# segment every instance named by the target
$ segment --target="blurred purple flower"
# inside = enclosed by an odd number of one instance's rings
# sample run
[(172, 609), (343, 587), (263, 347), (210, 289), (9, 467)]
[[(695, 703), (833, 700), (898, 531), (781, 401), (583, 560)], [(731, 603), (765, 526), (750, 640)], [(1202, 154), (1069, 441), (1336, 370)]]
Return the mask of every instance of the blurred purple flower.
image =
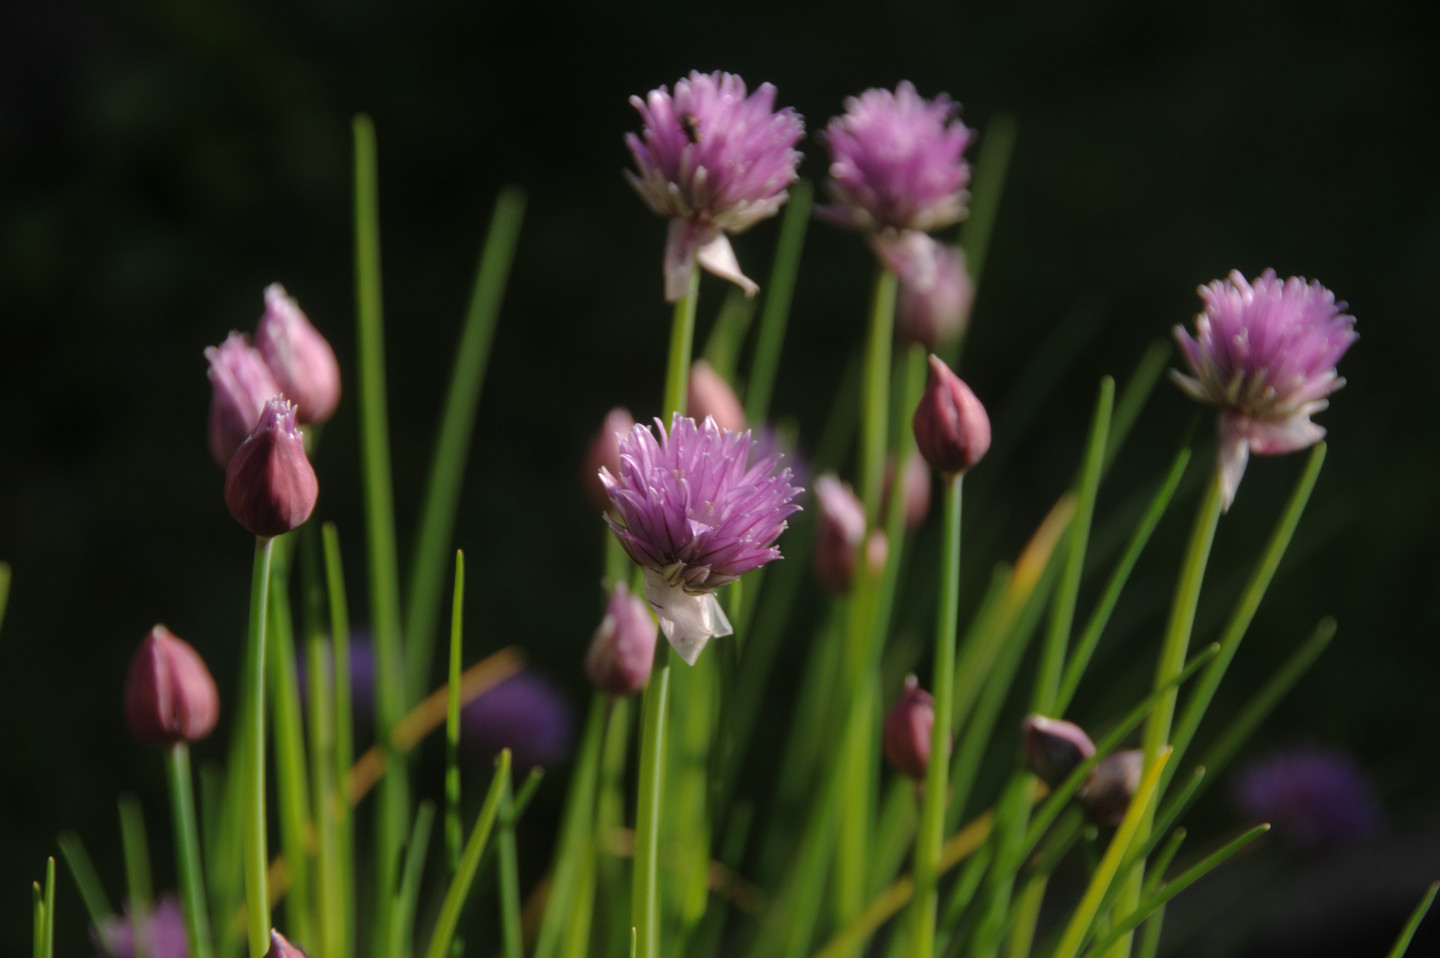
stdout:
[(605, 518), (628, 556), (643, 568), (646, 594), (667, 639), (686, 662), (692, 665), (710, 638), (732, 634), (732, 629), (713, 593), (718, 588), (781, 555), (774, 543), (787, 526), (786, 518), (801, 507), (791, 502), (800, 490), (791, 485), (789, 469), (779, 469), (777, 457), (751, 464), (751, 434), (722, 431), (710, 417), (701, 424), (675, 413), (668, 433), (658, 419), (659, 441), (648, 426), (638, 425), (621, 441), (621, 468), (617, 477), (604, 468), (600, 473), (615, 507)]
[(1341, 751), (1314, 746), (1306, 746), (1274, 753), (1249, 765), (1240, 775), (1234, 787), (1234, 801), (1244, 818), (1271, 823), (1277, 834), (1295, 846), (1306, 850), (1335, 847), (1374, 833), (1382, 815), (1368, 778), (1353, 757)]
[(664, 86), (631, 100), (645, 124), (641, 135), (627, 134), (625, 138), (639, 173), (625, 172), (632, 186), (657, 214), (671, 218), (664, 261), (666, 300), (674, 302), (688, 294), (690, 278), (696, 260), (705, 269), (744, 288), (752, 296), (759, 287), (741, 272), (726, 234), (741, 232), (776, 213), (788, 197), (787, 188), (794, 180), (801, 155), (795, 148), (803, 133), (803, 119), (790, 108), (774, 111), (775, 88), (766, 82), (747, 97), (744, 81), (734, 74), (693, 72), (676, 83), (673, 97)]
[[(149, 958), (188, 958), (188, 947), (183, 913), (177, 897), (168, 893), (162, 897), (138, 928), (144, 954)], [(124, 917), (111, 915), (103, 920), (98, 928), (92, 930), (92, 939), (101, 958), (134, 958), (136, 951), (129, 907), (127, 904)]]
[(1344, 385), (1335, 365), (1355, 340), (1354, 318), (1327, 288), (1294, 276), (1281, 282), (1273, 270), (1267, 270), (1251, 284), (1237, 271), (1198, 289), (1206, 308), (1197, 317), (1195, 338), (1178, 324), (1173, 331), (1192, 376), (1171, 370), (1171, 378), (1195, 400), (1221, 408), (1219, 454), (1223, 508), (1228, 510), (1244, 472), (1249, 454), (1276, 455), (1309, 447), (1323, 438), (1326, 430), (1310, 421), (1310, 416), (1329, 405), (1326, 397)]
[(574, 731), (574, 715), (572, 705), (557, 689), (537, 673), (526, 669), (512, 676), (480, 696), (461, 711), (461, 745), (490, 757), (507, 747), (511, 750), (513, 766), (522, 769), (539, 766), (548, 768), (566, 760), (570, 755)]
[(928, 101), (919, 96), (912, 83), (901, 81), (895, 92), (874, 88), (845, 101), (846, 114), (832, 119), (821, 137), (832, 155), (828, 188), (837, 205), (819, 208), (818, 213), (838, 224), (868, 231), (899, 230), (933, 231), (959, 221), (964, 214), (970, 170), (962, 155), (971, 140), (971, 131), (954, 118), (959, 106), (942, 94)]

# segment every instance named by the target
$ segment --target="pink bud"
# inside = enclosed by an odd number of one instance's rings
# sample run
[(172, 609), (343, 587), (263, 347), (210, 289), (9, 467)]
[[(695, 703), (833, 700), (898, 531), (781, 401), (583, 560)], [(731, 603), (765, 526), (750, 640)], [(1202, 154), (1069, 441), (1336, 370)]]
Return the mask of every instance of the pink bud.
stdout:
[(1037, 714), (1030, 714), (1022, 722), (1023, 749), (1027, 768), (1051, 787), (1056, 787), (1078, 766), (1095, 754), (1095, 747), (1086, 733), (1079, 726), (1069, 722), (1050, 718)]
[(704, 360), (698, 360), (692, 365), (689, 380), (687, 404), (687, 415), (701, 424), (707, 416), (713, 417), (720, 429), (742, 433), (746, 428), (746, 418), (741, 404), (732, 387)]
[(1101, 760), (1077, 793), (1077, 797), (1095, 822), (1105, 825), (1118, 825), (1124, 816), (1140, 784), (1144, 763), (1143, 752), (1133, 749), (1114, 753)]
[(881, 234), (873, 241), (881, 262), (896, 273), (899, 281), (895, 320), (896, 332), (901, 342), (933, 349), (937, 343), (950, 340), (960, 335), (967, 325), (974, 297), (974, 288), (970, 280), (963, 250), (940, 243), (926, 233), (912, 230), (896, 236)]
[(933, 355), (929, 359), (930, 373), (925, 390), (913, 418), (913, 427), (920, 454), (936, 469), (947, 476), (964, 473), (983, 457), (990, 444), (991, 436), (989, 419), (983, 406), (967, 385), (939, 358)]
[(292, 944), (279, 932), (272, 929), (270, 934), (271, 942), (269, 950), (265, 954), (264, 958), (307, 958), (302, 950)]
[[(922, 524), (930, 506), (931, 492), (931, 476), (923, 458), (916, 452), (907, 457), (902, 478), (905, 501), (905, 514), (904, 523), (906, 531), (913, 531)], [(889, 498), (894, 481), (894, 460), (892, 456), (887, 461), (882, 496), (881, 515), (888, 514)]]
[(230, 512), (242, 526), (257, 536), (275, 536), (299, 527), (310, 517), (318, 495), (318, 482), (304, 450), (303, 438), (295, 424), (295, 406), (278, 395), (268, 401), (259, 423), (232, 456), (225, 480), (225, 498)]
[(906, 677), (903, 693), (886, 718), (883, 730), (883, 751), (887, 760), (903, 774), (917, 781), (924, 781), (929, 762), (934, 719), (933, 696), (919, 687), (917, 677), (912, 674)]
[(819, 524), (812, 562), (816, 578), (825, 589), (837, 594), (849, 593), (854, 578), (856, 553), (865, 535), (866, 525), (863, 506), (850, 487), (833, 475), (827, 474), (816, 478), (814, 492), (819, 511)]
[(132, 662), (126, 679), (124, 706), (126, 720), (134, 737), (147, 744), (169, 744), (198, 741), (212, 732), (218, 718), (219, 700), (217, 686), (203, 660), (189, 644), (175, 636), (164, 625), (156, 625), (146, 637)]
[(256, 345), (282, 392), (296, 404), (298, 421), (302, 423), (323, 423), (329, 419), (338, 405), (341, 390), (339, 365), (332, 348), (279, 283), (268, 286), (264, 294), (266, 309), (256, 329)]
[(612, 475), (618, 476), (621, 470), (619, 448), (621, 438), (633, 429), (635, 422), (627, 408), (615, 407), (606, 416), (601, 428), (592, 441), (586, 456), (583, 475), (584, 490), (593, 503), (601, 510), (610, 510), (611, 500), (598, 474), (603, 466)]
[(213, 388), (209, 419), (208, 438), (211, 453), (222, 468), (228, 466), (231, 457), (258, 421), (267, 399), (282, 392), (260, 353), (243, 334), (232, 331), (220, 347), (207, 347), (203, 354), (210, 364), (208, 375)]
[(651, 673), (657, 634), (656, 621), (646, 602), (630, 594), (625, 582), (620, 582), (615, 587), (607, 603), (604, 618), (594, 634), (585, 662), (587, 677), (598, 690), (617, 697), (627, 696), (643, 689)]

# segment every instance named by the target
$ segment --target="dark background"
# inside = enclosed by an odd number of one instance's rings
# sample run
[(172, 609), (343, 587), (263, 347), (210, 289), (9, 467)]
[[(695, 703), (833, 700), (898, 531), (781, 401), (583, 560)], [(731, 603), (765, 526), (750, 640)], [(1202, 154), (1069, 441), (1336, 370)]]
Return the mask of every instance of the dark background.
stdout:
[[(1126, 376), (1148, 344), (1197, 311), (1196, 285), (1234, 269), (1315, 276), (1350, 303), (1362, 338), (1340, 366), (1349, 383), (1318, 420), (1330, 430), (1330, 454), (1306, 518), (1217, 706), (1233, 711), (1324, 613), (1340, 620), (1337, 640), (1243, 756), (1310, 741), (1353, 751), (1372, 778), (1386, 815), (1381, 835), (1343, 853), (1296, 861), (1273, 843), (1238, 867), (1273, 869), (1242, 898), (1197, 886), (1192, 915), (1175, 906), (1174, 928), (1269, 928), (1265, 954), (1333, 954), (1378, 954), (1440, 867), (1440, 763), (1435, 762), (1438, 599), (1436, 594), (1435, 264), (1440, 261), (1435, 35), (1419, 4), (872, 3), (621, 6), (355, 2), (8, 2), (0, 7), (0, 555), (14, 567), (0, 694), (0, 952), (19, 953), (28, 939), (29, 889), (62, 826), (82, 832), (116, 898), (121, 878), (113, 796), (139, 791), (157, 847), (169, 837), (159, 758), (132, 744), (119, 719), (120, 679), (144, 631), (160, 620), (199, 647), (228, 691), (239, 664), (248, 596), (249, 540), (227, 515), (204, 435), (209, 392), (201, 350), (259, 317), (263, 285), (282, 280), (336, 347), (348, 382), (355, 382), (349, 117), (367, 110), (378, 126), (393, 452), (402, 550), (408, 546), (453, 342), (496, 189), (513, 182), (528, 191), (528, 211), (484, 396), (456, 538), (470, 559), (471, 650), (514, 642), (579, 702), (586, 695), (578, 663), (596, 615), (599, 523), (577, 489), (582, 449), (612, 404), (654, 414), (669, 316), (660, 300), (663, 230), (623, 182), (623, 133), (638, 126), (627, 99), (698, 68), (771, 81), (816, 131), (845, 95), (911, 78), (923, 95), (949, 91), (980, 136), (1001, 112), (1017, 117), (1018, 138), (961, 372), (1002, 422), (1014, 384), (1045, 337), (1075, 314), (1083, 335), (1047, 403), (967, 522), (991, 512), (993, 550), (974, 565), (1012, 555), (1071, 475), (1099, 375)], [(860, 340), (871, 264), (857, 238), (812, 226), (774, 408), (813, 431), (832, 402), (841, 364)], [(1146, 684), (1195, 489), (1164, 524), (1076, 714), (1107, 719)], [(1255, 460), (1217, 542), (1196, 642), (1212, 637), (1304, 459)], [(349, 393), (315, 460), (323, 489), (317, 516), (341, 525), (356, 621), (365, 619), (354, 392)], [(1153, 481), (1195, 416), (1178, 392), (1162, 382), (1101, 500), (1101, 515)], [(763, 282), (777, 230), (767, 223), (735, 241), (742, 266)], [(61, 952), (84, 953), (81, 902), (61, 869)], [(1199, 815), (1216, 833), (1237, 825), (1220, 783)], [(807, 137), (802, 175), (823, 179), (824, 151)], [(719, 303), (724, 287), (706, 280), (701, 310)], [(219, 755), (223, 734), (199, 748), (200, 759)]]

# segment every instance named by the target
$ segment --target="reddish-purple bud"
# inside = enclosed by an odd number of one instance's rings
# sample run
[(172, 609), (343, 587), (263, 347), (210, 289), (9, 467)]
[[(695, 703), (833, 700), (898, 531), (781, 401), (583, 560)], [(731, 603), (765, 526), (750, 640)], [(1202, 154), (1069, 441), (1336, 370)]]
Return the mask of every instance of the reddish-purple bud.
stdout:
[(260, 537), (276, 536), (299, 527), (310, 517), (318, 495), (318, 481), (305, 453), (303, 436), (295, 425), (295, 407), (281, 396), (268, 401), (259, 422), (232, 457), (225, 479), (225, 498), (232, 516), (249, 531)]
[(954, 339), (965, 331), (974, 297), (974, 289), (968, 274), (964, 253), (960, 248), (939, 243), (927, 234), (917, 231), (907, 231), (900, 234), (877, 234), (872, 242), (881, 261), (897, 274), (899, 288), (896, 302), (895, 325), (897, 336), (902, 343), (921, 345), (932, 350), (937, 343)]
[(912, 674), (906, 677), (904, 691), (889, 713), (883, 728), (883, 752), (888, 761), (905, 775), (917, 781), (923, 781), (929, 764), (934, 718), (934, 708), (931, 694), (920, 688), (917, 677)]
[(156, 625), (146, 637), (132, 662), (126, 679), (124, 706), (126, 721), (135, 737), (144, 743), (168, 745), (202, 739), (212, 731), (218, 719), (219, 701), (217, 686), (204, 662), (194, 648), (161, 625)]
[(930, 372), (926, 387), (913, 418), (913, 427), (919, 451), (929, 464), (946, 476), (964, 473), (983, 457), (990, 445), (991, 436), (989, 419), (984, 407), (966, 384), (939, 358), (933, 355), (929, 358)]
[(816, 478), (814, 491), (819, 510), (819, 524), (812, 562), (816, 578), (825, 589), (837, 594), (848, 594), (853, 583), (857, 553), (867, 530), (863, 506), (849, 485), (828, 474)]
[(630, 594), (625, 582), (620, 582), (615, 587), (607, 603), (604, 616), (592, 639), (585, 661), (585, 669), (590, 682), (599, 690), (615, 697), (629, 696), (643, 689), (651, 673), (657, 634), (657, 623), (646, 602)]
[[(902, 478), (905, 499), (904, 506), (905, 512), (904, 523), (906, 531), (913, 531), (922, 524), (930, 506), (931, 492), (931, 476), (924, 459), (916, 452), (907, 457)], [(894, 458), (887, 458), (881, 505), (881, 515), (888, 514), (889, 498), (894, 482)]]
[(272, 929), (270, 936), (270, 947), (263, 958), (306, 958), (303, 951), (289, 942), (282, 934)]
[(1083, 729), (1073, 723), (1032, 713), (1022, 721), (1023, 749), (1027, 768), (1052, 788), (1064, 781), (1075, 768), (1095, 754), (1095, 746)]
[(208, 441), (211, 453), (222, 468), (227, 467), (235, 451), (258, 422), (267, 399), (282, 392), (261, 355), (243, 334), (232, 331), (221, 346), (205, 348), (204, 355), (210, 364), (208, 373), (213, 389), (208, 428)]
[(1144, 763), (1143, 752), (1133, 749), (1113, 753), (1100, 761), (1077, 793), (1077, 797), (1094, 821), (1103, 825), (1118, 825), (1124, 816), (1140, 784)]
[(610, 510), (612, 502), (599, 473), (603, 466), (612, 475), (619, 475), (621, 470), (619, 447), (621, 439), (633, 429), (635, 422), (628, 409), (616, 406), (606, 416), (601, 428), (591, 443), (584, 462), (583, 482), (585, 493), (600, 510)]
[(332, 348), (279, 283), (268, 286), (264, 294), (266, 309), (257, 327), (256, 346), (284, 394), (296, 404), (298, 421), (302, 423), (322, 423), (329, 419), (338, 405), (341, 389), (339, 364)]
[(734, 432), (744, 432), (747, 424), (743, 408), (732, 387), (709, 363), (702, 359), (695, 362), (691, 368), (688, 384), (687, 415), (701, 423), (707, 416), (713, 417), (720, 428)]

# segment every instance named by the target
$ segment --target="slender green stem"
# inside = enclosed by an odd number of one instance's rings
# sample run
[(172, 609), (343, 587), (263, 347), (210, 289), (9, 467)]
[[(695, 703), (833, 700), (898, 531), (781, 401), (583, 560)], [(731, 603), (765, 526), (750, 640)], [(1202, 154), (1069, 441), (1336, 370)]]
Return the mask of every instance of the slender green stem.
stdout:
[(45, 911), (42, 929), (43, 939), (42, 954), (44, 958), (53, 958), (54, 946), (55, 885), (55, 860), (53, 856), (47, 858), (46, 871), (46, 879), (44, 889), (44, 905)]
[(181, 899), (186, 923), (188, 954), (194, 958), (209, 958), (211, 951), (209, 927), (194, 803), (188, 744), (182, 741), (171, 746), (165, 754), (171, 800)]
[(270, 567), (274, 539), (260, 536), (256, 542), (253, 570), (243, 712), (247, 725), (244, 746), (243, 778), (244, 783), (243, 842), (248, 927), (251, 958), (263, 958), (269, 949), (270, 918), (267, 875), (268, 861), (265, 802), (265, 653)]
[(968, 215), (962, 229), (961, 239), (966, 251), (967, 266), (973, 283), (978, 286), (982, 275), (1017, 132), (1017, 124), (1013, 113), (999, 113), (992, 118), (981, 139)]
[[(150, 862), (143, 813), (137, 798), (129, 793), (121, 796), (119, 803), (119, 811), (131, 922), (141, 926), (149, 920), (152, 891)], [(135, 950), (137, 958), (145, 958), (141, 942), (137, 939)]]
[(309, 769), (316, 837), (316, 889), (318, 928), (316, 958), (338, 958), (346, 910), (338, 821), (340, 806), (349, 804), (339, 795), (334, 766), (335, 743), (332, 686), (333, 663), (322, 634), (318, 630), (310, 633), (307, 640), (308, 684), (307, 690), (310, 760)]
[(45, 951), (45, 934), (46, 910), (43, 891), (40, 882), (32, 882), (32, 958), (46, 958)]
[(934, 720), (920, 821), (916, 837), (915, 866), (916, 894), (912, 911), (914, 918), (910, 953), (918, 958), (929, 958), (933, 955), (938, 907), (938, 867), (944, 838), (945, 800), (948, 775), (956, 649), (960, 560), (960, 529), (963, 475), (945, 476), (939, 599), (935, 640), (935, 664), (933, 678)]
[(442, 905), (426, 954), (426, 958), (444, 958), (448, 953), (466, 899), (498, 813), (502, 783), (510, 774), (510, 752), (505, 748), (497, 761), (495, 776), (462, 855), (460, 869), (452, 880)]
[(510, 776), (506, 775), (502, 785), (499, 816), (500, 828), (497, 838), (497, 847), (502, 939), (502, 953), (505, 958), (523, 958), (523, 945), (521, 929), (521, 912), (515, 827), (515, 804)]
[(445, 812), (445, 836), (449, 874), (453, 876), (458, 871), (463, 842), (463, 833), (460, 815), (460, 797), (461, 787), (458, 754), (460, 730), (460, 683), (462, 648), (464, 581), (464, 552), (457, 549), (455, 556), (455, 568), (450, 645), (446, 729)]
[(1432, 882), (1423, 898), (1409, 918), (1405, 926), (1391, 950), (1388, 954), (1388, 958), (1403, 958), (1416, 931), (1432, 905), (1440, 888), (1440, 881)]
[(321, 526), (326, 582), (330, 612), (333, 665), (333, 686), (334, 782), (338, 796), (332, 807), (339, 848), (337, 854), (341, 887), (337, 891), (343, 909), (331, 952), (332, 958), (347, 958), (352, 953), (355, 903), (354, 888), (354, 845), (353, 820), (348, 799), (340, 790), (353, 763), (353, 730), (348, 609), (337, 530), (334, 524), (328, 522)]
[(58, 837), (57, 844), (73, 876), (93, 927), (99, 927), (102, 919), (114, 913), (92, 862), (79, 836), (72, 831), (62, 831)]
[[(388, 746), (394, 726), (404, 713), (406, 691), (400, 647), (401, 618), (398, 565), (388, 433), (380, 261), (377, 157), (374, 128), (369, 116), (358, 115), (352, 125), (355, 147), (355, 216), (359, 386), (363, 472), (369, 552), (371, 607), (377, 699), (376, 720), (378, 741)], [(375, 902), (377, 933), (381, 941), (387, 940), (400, 852), (410, 818), (406, 762), (391, 759), (382, 782), (376, 819), (377, 891)]]
[[(427, 854), (428, 840), (434, 817), (434, 804), (423, 800), (418, 806), (416, 816), (405, 851), (402, 876), (397, 890), (394, 914), (391, 926), (390, 945), (387, 955), (393, 958), (409, 958), (411, 951), (411, 935), (421, 879)], [(452, 954), (458, 954), (458, 949), (453, 949)]]
[(862, 377), (860, 457), (861, 498), (864, 505), (868, 529), (876, 527), (883, 487), (889, 417), (890, 381), (894, 312), (898, 281), (895, 272), (881, 267), (875, 281)]
[(789, 189), (789, 198), (783, 219), (770, 281), (765, 291), (765, 299), (745, 396), (745, 411), (748, 422), (757, 424), (766, 421), (782, 348), (811, 205), (812, 187), (807, 180), (798, 180)]
[(608, 696), (597, 692), (593, 696), (564, 809), (552, 872), (551, 889), (534, 952), (535, 958), (550, 958), (565, 952), (562, 940), (588, 942), (593, 906), (594, 832), (598, 777), (604, 734), (610, 711)]
[(668, 642), (658, 642), (651, 677), (644, 693), (635, 836), (634, 875), (632, 897), (632, 923), (638, 930), (638, 958), (657, 958), (659, 951), (660, 904), (659, 899), (658, 862), (661, 799), (663, 792), (666, 714), (671, 673), (672, 651)]
[(499, 194), (479, 262), (467, 312), (457, 348), (449, 387), (437, 435), (410, 573), (405, 629), (408, 701), (417, 701), (426, 693), (440, 612), (445, 564), (460, 498), (461, 486), (493, 338), (526, 203), (523, 192), (511, 186)]
[[(674, 304), (662, 414), (667, 418), (672, 411), (685, 415), (699, 287), (699, 269), (692, 263), (688, 294)], [(666, 428), (670, 424), (666, 418)]]

